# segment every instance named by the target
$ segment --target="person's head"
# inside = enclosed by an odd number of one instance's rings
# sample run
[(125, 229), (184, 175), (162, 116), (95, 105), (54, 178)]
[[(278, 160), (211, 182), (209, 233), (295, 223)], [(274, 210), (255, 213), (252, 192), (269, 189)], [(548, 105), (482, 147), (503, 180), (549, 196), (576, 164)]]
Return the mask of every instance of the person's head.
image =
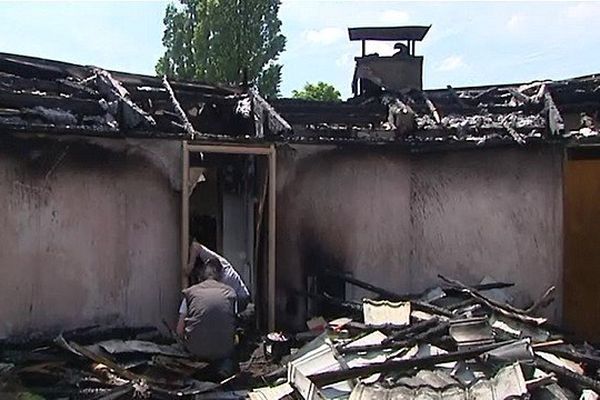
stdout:
[(203, 276), (204, 264), (201, 258), (197, 257), (195, 261), (194, 266), (191, 271), (189, 275), (189, 277), (190, 285), (194, 285), (200, 282), (204, 279)]
[(217, 281), (221, 281), (223, 269), (221, 263), (215, 258), (211, 258), (204, 264), (203, 273), (203, 279), (212, 279)]

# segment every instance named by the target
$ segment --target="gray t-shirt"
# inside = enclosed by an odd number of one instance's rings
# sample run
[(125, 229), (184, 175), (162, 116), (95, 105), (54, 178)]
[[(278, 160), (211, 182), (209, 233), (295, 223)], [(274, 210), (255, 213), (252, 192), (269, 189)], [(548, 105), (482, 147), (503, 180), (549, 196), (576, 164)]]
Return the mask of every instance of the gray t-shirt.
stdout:
[(233, 352), (235, 328), (234, 306), (236, 299), (236, 293), (231, 287), (215, 280), (209, 279), (183, 290), (184, 297), (188, 306), (187, 314), (185, 320), (185, 337), (188, 350), (199, 358), (207, 360), (217, 360), (228, 356)]

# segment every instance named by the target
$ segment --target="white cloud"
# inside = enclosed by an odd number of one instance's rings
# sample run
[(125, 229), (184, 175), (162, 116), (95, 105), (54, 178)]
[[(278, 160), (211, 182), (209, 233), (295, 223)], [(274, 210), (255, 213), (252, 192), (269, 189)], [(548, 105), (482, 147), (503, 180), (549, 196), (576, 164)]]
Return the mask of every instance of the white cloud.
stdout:
[(455, 55), (451, 55), (443, 60), (440, 64), (437, 69), (439, 71), (452, 71), (466, 66), (461, 56)]
[(585, 19), (596, 18), (600, 17), (600, 4), (592, 2), (588, 3), (581, 3), (571, 6), (567, 7), (567, 17), (574, 19)]
[(355, 64), (354, 63), (354, 58), (356, 55), (352, 53), (346, 52), (338, 57), (335, 62), (335, 64), (339, 67), (344, 67)]
[(408, 13), (403, 11), (393, 10), (389, 10), (381, 13), (380, 16), (380, 22), (396, 26), (409, 22), (410, 17)]
[(506, 26), (509, 32), (514, 33), (521, 31), (525, 26), (526, 28), (526, 18), (521, 14), (515, 14), (510, 17), (510, 18), (507, 23)]
[(347, 35), (346, 30), (339, 28), (332, 27), (329, 27), (318, 30), (310, 30), (304, 31), (302, 35), (305, 40), (309, 42), (314, 44), (327, 45), (332, 44), (342, 39)]

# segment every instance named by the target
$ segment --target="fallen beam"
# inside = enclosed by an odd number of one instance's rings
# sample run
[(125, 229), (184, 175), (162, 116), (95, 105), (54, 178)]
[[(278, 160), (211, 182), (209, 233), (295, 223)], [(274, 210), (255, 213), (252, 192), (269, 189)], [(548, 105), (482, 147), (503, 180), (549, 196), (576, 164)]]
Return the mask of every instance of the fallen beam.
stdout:
[(316, 386), (324, 386), (338, 382), (357, 378), (370, 375), (377, 373), (394, 372), (415, 368), (424, 368), (431, 367), (437, 364), (468, 359), (478, 356), (486, 352), (508, 344), (514, 343), (514, 341), (506, 341), (483, 346), (473, 349), (454, 352), (438, 355), (400, 360), (392, 360), (381, 363), (374, 364), (342, 370), (324, 372), (312, 375), (308, 377)]
[(504, 304), (488, 298), (482, 295), (476, 290), (458, 281), (450, 279), (438, 274), (438, 277), (447, 283), (454, 285), (462, 289), (466, 293), (480, 302), (484, 304), (493, 310), (501, 314), (518, 320), (522, 322), (533, 324), (538, 326), (546, 322), (547, 318), (537, 318), (526, 315), (523, 310), (520, 310), (507, 304)]

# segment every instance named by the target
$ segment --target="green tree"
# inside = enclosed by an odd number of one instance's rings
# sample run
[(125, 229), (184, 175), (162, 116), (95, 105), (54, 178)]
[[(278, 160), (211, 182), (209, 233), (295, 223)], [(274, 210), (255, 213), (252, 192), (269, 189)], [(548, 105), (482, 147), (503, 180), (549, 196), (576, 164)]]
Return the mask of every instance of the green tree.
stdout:
[(286, 38), (281, 33), (281, 22), (278, 15), (281, 0), (181, 0), (176, 4), (168, 4), (164, 19), (165, 29), (162, 42), (166, 49), (165, 53), (158, 61), (156, 67), (157, 74), (184, 79), (195, 79), (204, 81), (237, 84), (243, 80), (244, 70), (247, 69), (249, 82), (257, 86), (261, 94), (267, 97), (278, 96), (281, 79), (281, 65), (277, 63), (278, 57), (285, 47)]
[(300, 90), (292, 90), (292, 97), (294, 98), (318, 101), (332, 101), (336, 102), (341, 101), (341, 95), (339, 91), (335, 89), (335, 87), (327, 83), (323, 82), (319, 82), (315, 84), (306, 83), (304, 87)]

